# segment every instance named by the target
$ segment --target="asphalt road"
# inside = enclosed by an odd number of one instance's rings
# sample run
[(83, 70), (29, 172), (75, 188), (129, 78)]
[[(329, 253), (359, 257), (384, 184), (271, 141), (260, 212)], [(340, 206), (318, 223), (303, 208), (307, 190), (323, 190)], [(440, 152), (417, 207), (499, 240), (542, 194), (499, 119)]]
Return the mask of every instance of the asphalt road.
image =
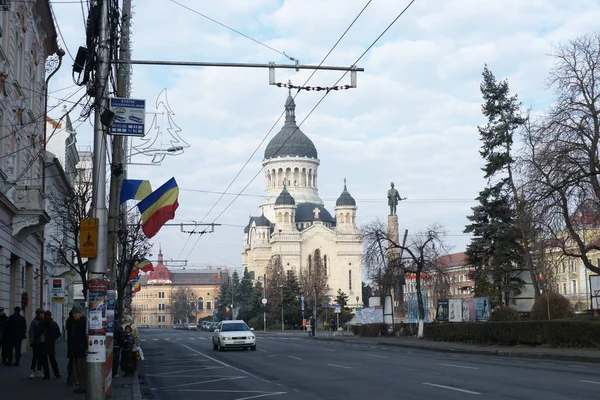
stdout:
[(518, 399), (529, 400), (600, 399), (600, 375), (595, 364), (508, 358), (479, 355), (462, 355), (357, 344), (313, 340), (303, 336), (257, 332), (257, 351), (233, 350), (218, 352), (212, 350), (211, 333), (198, 331), (162, 330), (141, 330), (143, 348), (146, 359), (140, 366), (150, 398), (161, 400), (190, 400), (194, 399), (237, 400), (266, 398), (281, 399), (358, 399), (362, 400), (385, 399)]

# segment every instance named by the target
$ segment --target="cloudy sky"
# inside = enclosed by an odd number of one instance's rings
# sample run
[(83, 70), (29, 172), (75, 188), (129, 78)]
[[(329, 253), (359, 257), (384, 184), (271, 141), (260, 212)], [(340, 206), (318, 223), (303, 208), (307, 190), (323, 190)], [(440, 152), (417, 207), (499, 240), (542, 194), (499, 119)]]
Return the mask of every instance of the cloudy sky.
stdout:
[[(357, 200), (359, 225), (388, 215), (386, 192), (392, 180), (406, 201), (398, 207), (400, 229), (415, 233), (434, 223), (442, 224), (453, 252), (463, 251), (470, 237), (462, 233), (477, 194), (483, 187), (477, 125), (486, 123), (481, 114), (479, 84), (485, 63), (499, 79), (507, 78), (525, 106), (544, 111), (553, 97), (544, 80), (553, 62), (551, 55), (554, 45), (595, 29), (600, 18), (600, 4), (594, 0), (417, 0), (357, 65), (366, 71), (358, 74), (358, 88), (330, 93), (301, 126), (303, 131), (313, 140), (319, 153), (319, 194), (331, 211), (347, 177), (349, 191)], [(143, 66), (133, 66), (132, 98), (147, 99), (147, 127), (149, 131), (154, 117), (165, 118), (164, 109), (156, 110), (156, 98), (164, 88), (181, 138), (191, 146), (181, 155), (166, 156), (160, 166), (129, 165), (129, 178), (149, 179), (155, 188), (174, 176), (181, 189), (176, 222), (214, 222), (224, 224), (204, 236), (181, 234), (178, 227), (164, 227), (154, 239), (156, 254), (160, 242), (166, 259), (187, 259), (191, 265), (212, 264), (239, 268), (243, 229), (250, 215), (257, 215), (265, 183), (261, 163), (267, 142), (277, 133), (282, 121), (269, 133), (283, 109), (288, 90), (269, 85), (267, 69)], [(257, 63), (291, 63), (277, 50), (300, 60), (300, 64), (319, 64), (368, 0), (234, 0), (208, 1), (178, 0), (183, 5), (231, 27), (278, 51), (271, 50), (223, 27), (169, 0), (133, 0), (133, 59)], [(327, 65), (351, 66), (406, 6), (409, 0), (374, 0), (326, 61)], [(86, 41), (80, 3), (52, 1), (64, 44), (73, 56)], [(72, 59), (67, 54), (65, 65), (51, 82), (50, 108), (75, 90), (71, 76)], [(301, 92), (296, 99), (298, 121), (302, 121), (322, 97), (324, 92)], [(331, 86), (341, 77), (341, 72), (317, 71), (308, 85)], [(276, 81), (302, 84), (311, 72), (276, 70)], [(86, 121), (78, 127), (79, 146), (92, 144), (91, 125)], [(155, 147), (166, 148), (174, 144), (166, 131), (155, 141)], [(131, 163), (150, 163), (153, 158), (136, 154)], [(59, 119), (61, 105), (50, 114)], [(350, 83), (347, 76), (339, 84)]]

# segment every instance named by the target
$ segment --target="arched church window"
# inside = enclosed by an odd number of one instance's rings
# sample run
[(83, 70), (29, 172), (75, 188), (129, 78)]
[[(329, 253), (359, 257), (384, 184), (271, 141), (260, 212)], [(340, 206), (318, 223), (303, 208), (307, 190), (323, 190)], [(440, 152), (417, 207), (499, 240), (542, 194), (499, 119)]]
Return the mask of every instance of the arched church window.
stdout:
[(198, 310), (201, 311), (204, 309), (204, 299), (201, 297), (199, 297), (198, 300)]

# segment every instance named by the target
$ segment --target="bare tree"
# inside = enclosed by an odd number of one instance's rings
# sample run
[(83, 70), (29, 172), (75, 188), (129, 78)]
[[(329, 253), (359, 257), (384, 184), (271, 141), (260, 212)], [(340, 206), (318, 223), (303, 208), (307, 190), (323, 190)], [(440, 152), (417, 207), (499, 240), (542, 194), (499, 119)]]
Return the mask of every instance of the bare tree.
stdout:
[(285, 280), (285, 276), (280, 255), (273, 255), (269, 261), (266, 270), (266, 285), (265, 289), (268, 300), (267, 306), (271, 312), (276, 315), (280, 311), (282, 298), (281, 292)]
[(188, 322), (196, 322), (197, 308), (196, 298), (190, 287), (180, 287), (174, 291), (171, 298), (171, 310), (174, 320), (178, 320), (180, 324), (184, 320)]
[[(440, 225), (433, 225), (423, 232), (418, 233), (405, 245), (395, 242), (387, 233), (386, 229), (380, 221), (376, 221), (362, 228), (365, 247), (365, 265), (369, 274), (384, 294), (389, 293), (400, 275), (408, 273), (414, 274), (418, 308), (418, 338), (422, 338), (424, 329), (425, 309), (423, 298), (423, 276), (427, 274), (439, 274), (443, 273), (438, 263), (439, 256), (450, 252), (443, 239), (446, 234)], [(395, 262), (393, 258), (387, 257), (387, 252), (395, 249), (401, 249), (403, 256), (400, 262)]]
[(82, 258), (80, 251), (80, 230), (81, 220), (89, 217), (92, 193), (91, 169), (80, 169), (77, 175), (77, 183), (71, 188), (61, 188), (48, 193), (48, 205), (56, 224), (58, 232), (49, 234), (48, 246), (50, 251), (55, 253), (73, 272), (80, 277), (83, 287), (83, 296), (87, 299), (87, 277), (88, 265), (87, 258)]
[[(300, 271), (300, 284), (305, 297), (305, 301), (311, 310), (318, 310), (319, 304), (328, 293), (329, 288), (328, 283), (327, 273), (324, 266), (322, 257), (319, 249), (316, 249), (312, 254), (308, 256), (308, 267)], [(315, 323), (317, 317), (315, 314)]]
[(557, 47), (554, 57), (556, 61), (549, 78), (549, 85), (554, 88), (556, 100), (546, 115), (537, 122), (527, 127), (524, 136), (526, 155), (524, 161), (528, 195), (543, 214), (543, 235), (557, 245), (565, 256), (581, 259), (586, 268), (595, 273), (600, 273), (600, 268), (590, 256), (600, 250), (600, 242), (597, 231), (600, 224), (600, 159), (598, 154), (600, 142), (600, 33), (592, 33), (577, 38)]
[(116, 262), (116, 289), (118, 293), (118, 300), (119, 306), (117, 309), (120, 311), (126, 288), (129, 283), (129, 278), (137, 261), (148, 255), (152, 245), (141, 229), (141, 223), (138, 215), (132, 214), (120, 220), (120, 226), (118, 238), (119, 257)]

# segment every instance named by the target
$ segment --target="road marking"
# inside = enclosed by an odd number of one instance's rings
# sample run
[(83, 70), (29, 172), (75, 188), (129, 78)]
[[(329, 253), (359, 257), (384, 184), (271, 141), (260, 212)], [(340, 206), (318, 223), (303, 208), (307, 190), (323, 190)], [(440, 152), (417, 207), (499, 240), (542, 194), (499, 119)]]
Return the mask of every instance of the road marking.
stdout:
[(525, 361), (519, 360), (512, 360), (513, 362), (518, 363), (525, 363)]
[(596, 381), (582, 380), (579, 382), (586, 383), (600, 385), (600, 382)]
[(222, 381), (231, 380), (244, 379), (247, 377), (243, 376), (236, 376), (232, 377), (227, 377), (212, 379), (205, 381), (195, 382), (176, 385), (169, 386), (161, 388), (154, 388), (154, 390), (163, 390), (177, 388), (181, 387), (185, 387), (202, 384), (207, 383), (212, 383)]
[(156, 341), (160, 340), (157, 338), (152, 339), (155, 341)]
[(190, 347), (186, 345), (182, 345), (182, 346), (195, 353), (200, 355), (221, 365), (222, 366), (234, 369), (245, 374), (261, 380), (270, 383), (270, 381), (260, 378), (257, 376), (240, 368), (233, 366), (215, 358), (207, 355)]
[(386, 356), (382, 356), (373, 354), (365, 354), (372, 357), (382, 358), (386, 358), (384, 359), (390, 358)]
[(352, 367), (339, 365), (335, 364), (328, 364), (326, 365), (340, 368), (348, 369), (352, 369)]
[(166, 338), (163, 340), (167, 341), (171, 341), (171, 339), (170, 338)]
[(444, 366), (454, 367), (461, 368), (477, 370), (480, 368), (476, 367), (466, 366), (453, 364), (445, 363), (439, 363), (439, 365)]
[(335, 352), (335, 349), (323, 348), (323, 350), (328, 351)]
[(578, 368), (585, 368), (585, 366), (579, 365), (568, 365), (569, 367)]
[(481, 394), (481, 393), (464, 389), (449, 386), (424, 382), (423, 381), (423, 385), (447, 389), (464, 393), (477, 395)]
[(197, 368), (182, 370), (176, 371), (166, 372), (155, 374), (153, 375), (156, 376), (164, 376), (168, 375), (179, 374), (187, 372), (198, 371), (205, 370), (220, 369), (223, 367), (215, 366), (208, 366), (206, 367)]
[(550, 366), (554, 365), (553, 363), (541, 362), (538, 364), (542, 365), (546, 365)]
[(148, 340), (146, 339), (141, 339), (141, 342), (145, 342)]
[(272, 393), (269, 393), (261, 394), (253, 396), (240, 398), (234, 399), (237, 400), (247, 400), (259, 398), (263, 397), (274, 396), (282, 394), (286, 394), (288, 392), (276, 392)]
[(303, 360), (301, 358), (293, 356), (288, 356), (288, 358), (290, 358), (298, 360)]

